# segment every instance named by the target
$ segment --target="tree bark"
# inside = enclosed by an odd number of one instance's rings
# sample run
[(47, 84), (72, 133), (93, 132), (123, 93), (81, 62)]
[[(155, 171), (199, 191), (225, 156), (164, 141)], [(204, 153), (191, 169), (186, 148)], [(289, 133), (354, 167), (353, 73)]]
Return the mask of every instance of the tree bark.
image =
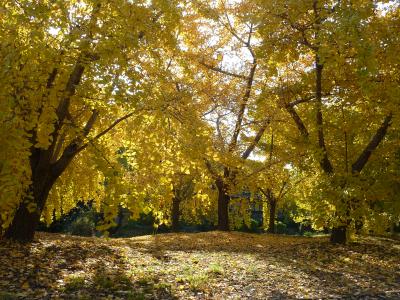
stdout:
[[(67, 146), (59, 160), (52, 164), (53, 154), (53, 149), (39, 149), (32, 146), (30, 159), (31, 177), (32, 182), (27, 192), (26, 196), (19, 205), (14, 216), (11, 224), (7, 229), (4, 236), (6, 238), (23, 242), (28, 242), (33, 240), (35, 231), (40, 221), (40, 217), (44, 208), (50, 191), (56, 181), (64, 171), (73, 159), (78, 153), (79, 144), (74, 141), (68, 146)], [(31, 209), (27, 208), (32, 205)]]
[(346, 244), (347, 240), (347, 226), (343, 225), (344, 226), (339, 226), (332, 228), (330, 239), (331, 243), (344, 244)]
[(360, 173), (368, 161), (370, 157), (382, 141), (386, 135), (388, 130), (391, 125), (393, 114), (389, 113), (385, 118), (383, 122), (374, 135), (368, 144), (360, 155), (357, 160), (352, 166), (352, 173), (355, 174)]
[(31, 212), (28, 210), (27, 205), (23, 201), (17, 210), (12, 223), (7, 229), (4, 236), (6, 239), (10, 239), (19, 241), (25, 243), (33, 240), (35, 231), (37, 227), (40, 217), (38, 211)]
[(326, 174), (333, 174), (333, 167), (329, 159), (325, 142), (324, 131), (323, 117), (322, 110), (322, 77), (323, 65), (319, 62), (320, 60), (318, 54), (316, 56), (316, 121), (318, 133), (318, 145), (322, 153), (322, 156), (319, 161), (321, 167)]
[(172, 224), (171, 228), (173, 232), (178, 232), (180, 229), (179, 218), (180, 220), (180, 204), (181, 200), (177, 197), (174, 197), (172, 200), (172, 213), (171, 211)]
[(275, 223), (276, 209), (277, 203), (276, 199), (272, 198), (268, 199), (269, 211), (269, 222), (267, 232), (270, 233), (276, 233)]
[[(276, 210), (278, 198), (277, 199), (270, 188), (266, 190), (260, 188), (259, 190), (263, 193), (266, 198), (268, 203), (269, 213), (269, 222), (267, 230), (268, 233), (274, 233), (276, 232), (275, 223)], [(280, 195), (281, 195), (283, 189), (286, 184), (285, 182), (281, 190)]]
[(225, 184), (221, 178), (216, 181), (216, 185), (218, 190), (218, 222), (217, 226), (218, 230), (226, 231), (230, 231), (229, 224), (229, 205), (230, 197), (227, 192), (227, 188)]
[[(45, 205), (50, 190), (56, 179), (54, 176), (32, 176), (32, 182), (27, 195), (22, 201), (17, 209), (11, 224), (7, 229), (4, 236), (5, 238), (15, 240), (22, 242), (29, 242), (33, 240), (35, 231), (40, 221), (40, 217)], [(30, 203), (32, 206), (31, 210), (28, 209)]]

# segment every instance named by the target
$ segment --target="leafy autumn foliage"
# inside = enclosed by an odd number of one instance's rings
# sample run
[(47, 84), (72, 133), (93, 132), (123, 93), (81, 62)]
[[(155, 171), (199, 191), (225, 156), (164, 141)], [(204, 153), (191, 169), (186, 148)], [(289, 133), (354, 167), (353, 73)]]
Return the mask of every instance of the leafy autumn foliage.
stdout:
[[(156, 226), (165, 225), (177, 229), (180, 219), (194, 223), (208, 222), (225, 231), (251, 224), (251, 206), (262, 205), (264, 224), (273, 234), (276, 211), (284, 206), (297, 208), (289, 212), (295, 219), (308, 221), (317, 230), (331, 230), (331, 241), (344, 244), (356, 233), (386, 233), (400, 220), (399, 181), (399, 123), (397, 113), (400, 95), (399, 74), (399, 4), (394, 1), (346, 1), (310, 0), (292, 1), (258, 0), (223, 1), (139, 0), (30, 1), (5, 1), (0, 11), (0, 114), (2, 146), (0, 150), (0, 192), (1, 236), (21, 241), (32, 241), (39, 221), (50, 223), (75, 207), (78, 202), (93, 202), (104, 218), (98, 229), (104, 231), (114, 226), (120, 207), (128, 209), (135, 220), (142, 213), (152, 213)], [(251, 197), (237, 197), (244, 192)]]

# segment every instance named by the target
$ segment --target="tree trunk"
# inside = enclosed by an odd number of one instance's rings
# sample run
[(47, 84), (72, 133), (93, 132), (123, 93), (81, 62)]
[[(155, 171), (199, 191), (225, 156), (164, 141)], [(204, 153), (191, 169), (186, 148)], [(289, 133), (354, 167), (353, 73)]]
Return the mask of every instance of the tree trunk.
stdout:
[(268, 200), (269, 210), (269, 223), (267, 231), (269, 233), (274, 233), (276, 232), (275, 227), (275, 221), (276, 209), (277, 201), (274, 199), (270, 199)]
[(121, 227), (122, 227), (124, 219), (124, 212), (123, 207), (119, 206), (118, 209), (118, 213), (114, 220), (115, 220), (116, 225), (115, 226), (108, 229), (109, 234), (114, 235), (112, 234), (116, 234)]
[(40, 215), (37, 211), (31, 212), (27, 209), (26, 203), (21, 203), (17, 210), (13, 220), (11, 224), (7, 229), (4, 236), (5, 238), (15, 240), (22, 242), (28, 242), (33, 240), (35, 231), (38, 225), (40, 219)]
[[(352, 198), (350, 204), (350, 210), (352, 213), (352, 215), (356, 215), (357, 216), (353, 217), (355, 233), (360, 235), (364, 224), (363, 212), (362, 214), (360, 213), (362, 210), (362, 204), (363, 204), (359, 198)], [(350, 221), (349, 224), (351, 223)]]
[[(6, 238), (27, 242), (33, 239), (35, 230), (39, 223), (41, 214), (45, 206), (50, 191), (55, 182), (77, 154), (88, 146), (88, 143), (84, 143), (84, 139), (90, 132), (98, 116), (98, 111), (94, 109), (91, 116), (82, 130), (82, 135), (78, 134), (65, 148), (59, 159), (58, 157), (64, 138), (59, 136), (63, 123), (69, 112), (69, 108), (71, 99), (75, 94), (76, 90), (80, 83), (85, 70), (87, 63), (98, 59), (98, 56), (88, 53), (86, 47), (82, 50), (69, 77), (56, 110), (57, 120), (54, 125), (54, 130), (51, 134), (52, 144), (46, 149), (41, 149), (34, 146), (37, 142), (37, 128), (29, 130), (31, 146), (30, 164), (32, 185), (29, 188), (29, 193), (21, 202), (18, 207), (11, 224), (4, 234)], [(96, 135), (95, 139), (99, 138), (108, 132), (119, 123), (134, 114), (130, 113), (116, 120), (105, 130)], [(49, 92), (53, 87), (53, 84), (58, 74), (58, 70), (56, 66), (49, 75), (46, 86)], [(95, 27), (97, 20), (97, 15), (102, 5), (98, 4), (93, 9), (89, 28)], [(91, 41), (94, 41), (90, 29), (87, 33)], [(42, 112), (41, 108), (38, 112), (40, 117)], [(33, 204), (31, 211), (27, 208)], [(42, 96), (47, 97), (47, 92)]]
[(333, 227), (331, 232), (330, 241), (333, 243), (339, 244), (343, 244), (343, 245), (347, 243), (349, 236), (349, 229), (351, 225), (352, 221), (351, 216), (352, 204), (354, 204), (355, 199), (353, 198), (351, 199), (341, 199), (341, 203), (346, 210), (343, 214), (339, 219), (341, 225), (335, 226)]
[(360, 217), (355, 220), (355, 230), (356, 234), (360, 234), (362, 233), (362, 229), (364, 224), (362, 217)]
[(333, 243), (342, 244), (346, 244), (347, 242), (347, 226), (343, 226), (340, 226), (332, 228), (331, 236), (330, 237), (330, 241)]
[[(56, 164), (51, 164), (52, 150), (43, 150), (32, 147), (30, 161), (30, 166), (32, 171), (31, 184), (27, 192), (27, 196), (22, 200), (17, 209), (11, 224), (6, 230), (4, 237), (8, 239), (16, 240), (22, 242), (28, 242), (33, 240), (34, 234), (36, 229), (39, 224), (41, 215), (46, 203), (50, 191), (55, 182), (63, 172), (76, 154), (76, 153), (65, 155), (63, 160), (59, 160)], [(32, 206), (31, 211), (27, 207)]]
[(180, 199), (177, 197), (173, 197), (172, 202), (172, 210), (171, 214), (172, 222), (172, 226), (171, 228), (173, 232), (178, 232), (180, 229), (179, 221), (180, 217)]
[[(37, 178), (36, 176), (32, 178), (32, 183), (30, 187), (28, 195), (23, 199), (15, 213), (12, 223), (7, 229), (4, 236), (5, 238), (15, 240), (22, 242), (28, 242), (33, 240), (35, 231), (39, 224), (41, 214), (44, 208), (50, 190), (55, 181), (56, 178), (45, 176)], [(32, 204), (32, 210), (28, 209), (28, 204)]]
[(230, 231), (229, 224), (229, 205), (230, 197), (227, 193), (226, 186), (221, 178), (216, 181), (216, 185), (218, 189), (218, 224), (217, 226), (218, 230), (226, 231)]

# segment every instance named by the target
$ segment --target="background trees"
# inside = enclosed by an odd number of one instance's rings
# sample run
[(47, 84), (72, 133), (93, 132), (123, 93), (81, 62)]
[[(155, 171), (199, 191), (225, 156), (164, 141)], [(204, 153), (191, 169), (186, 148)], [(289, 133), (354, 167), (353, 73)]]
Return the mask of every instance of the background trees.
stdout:
[(214, 128), (212, 138), (214, 155), (213, 159), (205, 158), (205, 162), (214, 181), (214, 185), (218, 191), (218, 230), (229, 230), (230, 226), (229, 213), (230, 195), (246, 188), (247, 183), (238, 181), (243, 163), (250, 157), (270, 123), (269, 113), (263, 108), (256, 112), (256, 106), (260, 101), (265, 102), (259, 95), (258, 89), (261, 82), (258, 75), (258, 60), (256, 51), (257, 43), (257, 33), (251, 16), (252, 6), (249, 2), (231, 3), (222, 1), (217, 3), (197, 3), (190, 7), (191, 11), (189, 26), (186, 31), (188, 47), (187, 56), (197, 62), (196, 70), (200, 83), (196, 86), (197, 91), (207, 104), (207, 110), (203, 117), (206, 122)]
[[(321, 175), (318, 179), (318, 210), (328, 212), (329, 217), (324, 220), (333, 226), (332, 241), (345, 242), (347, 229), (357, 223), (353, 216), (367, 202), (365, 192), (367, 188), (363, 172), (372, 154), (384, 140), (389, 129), (393, 122), (394, 103), (398, 101), (398, 88), (387, 81), (387, 74), (386, 63), (380, 64), (391, 56), (389, 48), (381, 38), (387, 39), (385, 28), (381, 32), (379, 24), (392, 18), (391, 12), (381, 12), (377, 3), (359, 3), (312, 1), (296, 2), (288, 5), (273, 1), (263, 2), (263, 20), (262, 30), (268, 38), (264, 42), (267, 53), (275, 56), (274, 61), (279, 62), (276, 67), (281, 82), (274, 87), (279, 93), (283, 107), (292, 118), (305, 142), (315, 162), (319, 164)], [(324, 210), (321, 206), (324, 201), (328, 205)], [(385, 147), (393, 147), (390, 142)], [(278, 39), (283, 35), (285, 39)]]

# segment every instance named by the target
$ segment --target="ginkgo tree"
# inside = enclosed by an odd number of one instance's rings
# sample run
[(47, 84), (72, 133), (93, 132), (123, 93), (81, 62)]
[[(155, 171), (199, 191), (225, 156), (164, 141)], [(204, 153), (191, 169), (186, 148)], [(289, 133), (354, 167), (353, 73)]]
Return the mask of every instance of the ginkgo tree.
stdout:
[[(95, 150), (93, 144), (99, 141), (106, 148), (106, 134), (148, 105), (153, 108), (159, 106), (160, 98), (149, 94), (151, 84), (158, 72), (151, 69), (162, 63), (162, 58), (175, 44), (174, 34), (179, 22), (179, 15), (175, 1), (117, 1), (62, 1), (33, 3), (29, 1), (6, 1), (1, 11), (0, 27), (2, 39), (1, 55), (2, 65), (1, 109), (2, 139), (7, 141), (1, 155), (1, 208), (2, 224), (6, 237), (21, 240), (31, 240), (51, 190), (57, 180), (74, 160), (85, 152)], [(82, 166), (88, 167), (81, 159)]]
[(304, 141), (306, 147), (319, 167), (319, 175), (316, 186), (319, 213), (328, 216), (324, 221), (333, 226), (331, 241), (342, 243), (346, 242), (349, 230), (354, 224), (354, 215), (358, 207), (367, 203), (356, 190), (364, 189), (367, 164), (376, 151), (381, 151), (382, 145), (394, 151), (395, 141), (383, 143), (390, 128), (397, 127), (395, 113), (399, 96), (398, 73), (398, 58), (392, 50), (398, 43), (397, 33), (386, 28), (394, 29), (398, 20), (398, 6), (386, 13), (379, 9), (378, 3), (362, 1), (351, 2), (343, 1), (335, 2), (314, 0), (283, 3), (279, 1), (259, 1), (260, 9), (260, 34), (263, 38), (263, 53), (271, 60), (271, 71), (276, 82), (270, 86), (270, 91), (279, 96), (280, 105), (292, 119)]
[(229, 230), (236, 221), (234, 214), (247, 214), (250, 201), (240, 206), (241, 211), (230, 210), (232, 195), (251, 190), (252, 196), (263, 191), (272, 209), (289, 187), (290, 169), (296, 174), (296, 184), (290, 187), (298, 188), (296, 204), (310, 214), (315, 228), (331, 227), (333, 242), (346, 242), (349, 231), (372, 228), (384, 218), (396, 223), (400, 208), (395, 193), (398, 182), (398, 122), (396, 114), (399, 103), (399, 5), (390, 1), (339, 1), (317, 0), (308, 1), (244, 0), (237, 1), (99, 0), (71, 1), (6, 1), (0, 10), (1, 60), (0, 114), (2, 145), (0, 149), (0, 207), (2, 232), (6, 237), (26, 241), (31, 240), (41, 217), (48, 222), (73, 208), (78, 200), (93, 200), (105, 217), (101, 229), (111, 228), (120, 206), (128, 208), (136, 218), (142, 212), (152, 212), (157, 223), (178, 226), (180, 215), (185, 221), (216, 220), (218, 229)]
[(128, 197), (126, 204), (130, 211), (138, 214), (143, 211), (152, 213), (156, 221), (156, 227), (162, 224), (171, 225), (173, 230), (178, 230), (180, 218), (193, 223), (209, 208), (214, 194), (210, 187), (211, 178), (205, 165), (203, 157), (205, 153), (209, 151), (210, 144), (208, 140), (210, 128), (196, 116), (198, 112), (197, 105), (181, 87), (179, 92), (172, 90), (168, 96), (165, 85), (163, 92), (166, 97), (182, 97), (178, 100), (183, 106), (185, 111), (170, 106), (164, 111), (153, 113), (140, 125), (135, 126), (135, 132), (126, 135), (126, 141), (125, 150), (131, 154), (125, 158), (133, 177), (128, 184), (136, 197)]
[(259, 82), (257, 78), (257, 69), (258, 65), (256, 49), (257, 45), (257, 34), (253, 23), (247, 11), (252, 9), (251, 3), (245, 1), (234, 3), (218, 1), (210, 3), (195, 2), (188, 6), (186, 29), (184, 33), (187, 59), (194, 62), (195, 70), (198, 81), (195, 87), (198, 97), (207, 104), (203, 117), (215, 130), (212, 137), (213, 145), (212, 154), (204, 158), (205, 162), (214, 181), (214, 185), (218, 191), (217, 207), (218, 215), (218, 230), (230, 230), (229, 209), (231, 195), (245, 187), (246, 183), (238, 182), (240, 170), (245, 162), (250, 156), (259, 142), (270, 122), (270, 116), (265, 109), (256, 111), (256, 104), (260, 99), (257, 93)]

